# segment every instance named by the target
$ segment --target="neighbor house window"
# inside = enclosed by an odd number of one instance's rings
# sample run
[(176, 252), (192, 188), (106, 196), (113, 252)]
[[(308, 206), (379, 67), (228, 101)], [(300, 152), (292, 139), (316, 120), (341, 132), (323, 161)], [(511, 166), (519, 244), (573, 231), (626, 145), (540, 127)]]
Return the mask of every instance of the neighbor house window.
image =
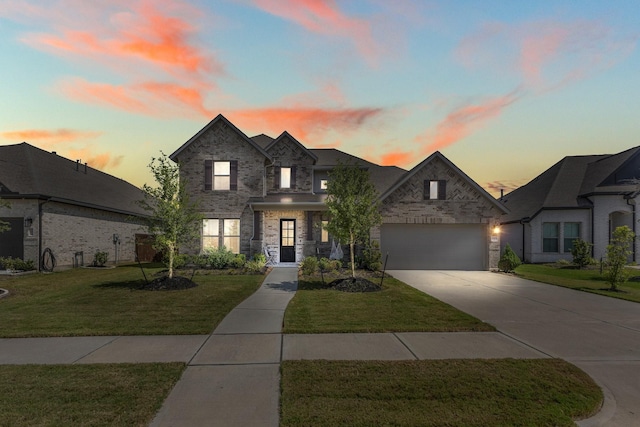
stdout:
[(234, 253), (240, 253), (240, 219), (204, 219), (203, 223), (202, 244), (203, 250), (211, 249), (212, 250), (216, 250), (224, 245), (226, 248)]
[(322, 243), (326, 243), (329, 242), (329, 234), (327, 230), (326, 229), (327, 224), (328, 226), (328, 221), (326, 220), (322, 220), (324, 221), (321, 221), (322, 226), (321, 233), (321, 241)]
[(424, 199), (431, 200), (442, 200), (446, 199), (446, 180), (426, 180), (424, 184)]
[(240, 251), (240, 219), (223, 219), (223, 243), (225, 247), (234, 253), (238, 254)]
[(234, 160), (232, 161), (221, 161), (205, 160), (204, 186), (205, 190), (232, 191), (237, 191), (237, 180), (238, 162)]
[(543, 223), (543, 252), (559, 252), (559, 223)]
[(569, 223), (564, 223), (563, 228), (564, 240), (563, 244), (563, 248), (564, 252), (571, 252), (573, 245), (573, 241), (580, 238), (580, 223), (571, 223), (567, 222)]
[(219, 219), (204, 219), (203, 223), (202, 246), (203, 250), (212, 249), (217, 249), (219, 246)]

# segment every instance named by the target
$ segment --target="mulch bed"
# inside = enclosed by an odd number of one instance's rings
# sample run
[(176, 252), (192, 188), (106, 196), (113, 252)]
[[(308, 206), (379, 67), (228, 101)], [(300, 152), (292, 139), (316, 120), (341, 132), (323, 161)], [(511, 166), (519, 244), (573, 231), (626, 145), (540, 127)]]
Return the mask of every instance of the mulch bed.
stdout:
[(382, 287), (378, 284), (375, 283), (365, 278), (358, 277), (356, 278), (336, 279), (328, 285), (333, 289), (344, 292), (351, 292), (355, 293), (360, 292), (374, 292), (381, 291)]
[(141, 286), (139, 289), (143, 290), (158, 291), (165, 291), (182, 290), (192, 288), (198, 286), (197, 284), (188, 278), (180, 276), (174, 276), (170, 278), (167, 276), (157, 278), (146, 284)]

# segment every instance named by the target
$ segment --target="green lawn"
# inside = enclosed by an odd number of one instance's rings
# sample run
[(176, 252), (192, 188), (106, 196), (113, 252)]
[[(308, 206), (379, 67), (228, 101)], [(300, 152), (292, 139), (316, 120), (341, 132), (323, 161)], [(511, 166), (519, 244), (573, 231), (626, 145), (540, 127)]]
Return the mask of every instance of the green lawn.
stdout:
[[(606, 281), (605, 275), (600, 273), (599, 269), (589, 269), (579, 270), (574, 268), (558, 267), (554, 265), (534, 264), (522, 264), (515, 271), (518, 276), (535, 281), (566, 287), (636, 302), (640, 302), (640, 282), (628, 281), (619, 287), (619, 292), (612, 292), (607, 290), (610, 286)], [(634, 269), (629, 269), (632, 276), (640, 276), (640, 270)]]
[[(0, 287), (10, 290), (10, 296), (0, 299), (0, 337), (78, 336), (105, 335), (146, 335), (209, 334), (229, 311), (255, 291), (264, 279), (263, 275), (196, 275), (193, 279), (199, 286), (187, 290), (169, 291), (134, 290), (145, 281), (137, 264), (104, 270), (88, 269), (76, 269), (48, 274), (35, 274), (4, 279), (0, 281)], [(156, 268), (144, 268), (148, 278), (162, 269)]]
[(574, 426), (573, 419), (587, 418), (598, 410), (603, 399), (601, 391), (587, 375), (569, 363), (556, 359), (517, 360), (504, 359), (500, 360), (441, 360), (394, 362), (330, 361), (284, 361), (281, 366), (281, 426), (366, 426), (379, 425), (402, 426)]
[(165, 364), (115, 364), (93, 365), (18, 365), (0, 366), (0, 426), (147, 426), (160, 408), (164, 400), (179, 378), (185, 367), (182, 363)]
[(428, 331), (440, 332), (447, 331), (491, 331), (496, 330), (491, 326), (393, 278), (387, 277), (384, 281), (384, 288), (381, 292), (359, 293), (349, 293), (329, 289), (320, 281), (300, 280), (298, 291), (286, 309), (283, 329), (285, 333), (326, 333), (371, 332)]

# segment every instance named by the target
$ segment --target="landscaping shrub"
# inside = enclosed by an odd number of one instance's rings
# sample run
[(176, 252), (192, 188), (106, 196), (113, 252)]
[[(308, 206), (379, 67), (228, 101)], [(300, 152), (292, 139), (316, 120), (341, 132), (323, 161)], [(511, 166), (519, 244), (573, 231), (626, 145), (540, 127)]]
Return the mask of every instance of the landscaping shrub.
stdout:
[(322, 257), (318, 262), (318, 266), (322, 272), (331, 272), (335, 270), (335, 266), (333, 262), (327, 258), (326, 257)]
[(217, 249), (208, 249), (205, 253), (208, 259), (208, 264), (211, 268), (216, 269), (222, 269), (226, 268), (230, 266), (235, 256), (235, 254), (224, 246)]
[(521, 260), (519, 258), (511, 248), (509, 244), (506, 244), (502, 257), (499, 261), (498, 266), (499, 270), (506, 272), (512, 272), (521, 264)]
[(372, 240), (363, 251), (362, 262), (362, 268), (372, 271), (380, 271), (382, 268), (382, 255), (380, 249), (379, 242), (375, 240)]
[[(182, 268), (186, 266), (188, 264), (189, 260), (189, 256), (185, 254), (179, 254), (174, 256), (173, 264), (173, 268), (176, 269)], [(164, 264), (168, 266), (168, 256), (164, 262)]]
[(318, 269), (318, 262), (317, 258), (313, 257), (305, 257), (300, 267), (304, 275), (313, 275)]
[(594, 262), (591, 256), (591, 248), (593, 245), (581, 239), (575, 239), (572, 244), (571, 253), (573, 257), (573, 263), (581, 269), (590, 264)]
[(108, 252), (103, 252), (99, 251), (94, 254), (93, 266), (103, 267), (106, 263), (108, 259)]
[(243, 268), (246, 263), (246, 256), (243, 254), (236, 254), (233, 258), (230, 263), (231, 268)]
[(266, 257), (263, 253), (259, 253), (254, 255), (252, 260), (246, 262), (245, 267), (245, 271), (252, 273), (261, 273), (266, 265)]
[(0, 270), (13, 270), (30, 271), (35, 269), (34, 263), (32, 260), (24, 261), (22, 259), (9, 257), (0, 257)]

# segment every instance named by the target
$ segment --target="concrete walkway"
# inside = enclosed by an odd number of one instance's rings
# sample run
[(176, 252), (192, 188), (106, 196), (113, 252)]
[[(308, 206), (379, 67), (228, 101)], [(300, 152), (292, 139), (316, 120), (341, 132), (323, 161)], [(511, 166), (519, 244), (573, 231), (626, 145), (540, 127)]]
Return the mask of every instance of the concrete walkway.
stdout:
[(270, 273), (261, 287), (226, 316), (211, 335), (183, 336), (139, 336), (0, 339), (0, 364), (54, 364), (183, 362), (189, 365), (152, 422), (151, 426), (279, 426), (279, 365), (282, 360), (316, 359), (339, 360), (402, 360), (468, 358), (548, 358), (549, 354), (500, 332), (476, 333), (398, 333), (285, 335), (281, 333), (285, 309), (297, 290), (297, 267), (276, 267)]

